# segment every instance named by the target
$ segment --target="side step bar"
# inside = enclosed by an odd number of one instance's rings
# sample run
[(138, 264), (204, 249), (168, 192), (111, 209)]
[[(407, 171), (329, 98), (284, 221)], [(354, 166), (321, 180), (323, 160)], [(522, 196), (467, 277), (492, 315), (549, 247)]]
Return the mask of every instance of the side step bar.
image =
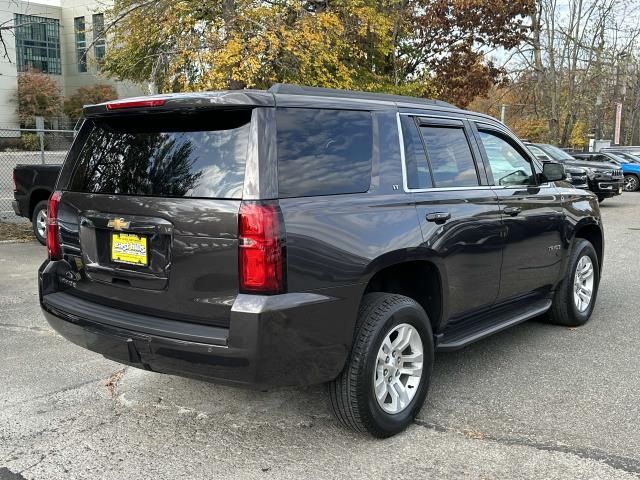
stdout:
[(542, 299), (533, 302), (523, 311), (521, 306), (517, 307), (517, 310), (512, 309), (500, 312), (489, 313), (485, 314), (487, 318), (473, 323), (468, 330), (459, 328), (454, 331), (447, 332), (446, 329), (436, 345), (436, 351), (450, 351), (457, 350), (500, 331), (545, 313), (551, 306), (552, 301), (548, 299)]

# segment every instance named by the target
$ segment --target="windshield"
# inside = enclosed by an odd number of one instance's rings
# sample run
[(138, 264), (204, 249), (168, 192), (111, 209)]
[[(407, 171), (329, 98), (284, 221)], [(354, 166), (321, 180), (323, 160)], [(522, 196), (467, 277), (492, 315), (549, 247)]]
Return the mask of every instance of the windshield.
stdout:
[(617, 157), (625, 158), (623, 159), (628, 160), (629, 163), (633, 163), (638, 164), (640, 163), (640, 157), (624, 152), (614, 152)]
[(621, 164), (625, 164), (630, 163), (629, 161), (620, 156), (616, 154), (614, 154), (608, 153), (608, 160), (613, 163)]
[(574, 160), (576, 159), (563, 150), (555, 146), (546, 144), (547, 145), (539, 145), (543, 149), (556, 160)]

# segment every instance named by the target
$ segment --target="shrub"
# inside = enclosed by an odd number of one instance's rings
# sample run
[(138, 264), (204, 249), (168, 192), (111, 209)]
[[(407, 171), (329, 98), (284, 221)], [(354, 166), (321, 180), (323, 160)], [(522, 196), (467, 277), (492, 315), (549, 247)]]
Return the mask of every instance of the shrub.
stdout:
[(31, 151), (40, 151), (40, 140), (37, 134), (33, 133), (26, 133), (21, 135), (21, 145), (24, 150)]
[(72, 119), (77, 119), (81, 117), (82, 113), (82, 109), (84, 105), (94, 104), (116, 99), (118, 96), (116, 91), (112, 86), (104, 84), (101, 84), (92, 86), (79, 88), (75, 93), (65, 100), (64, 105), (64, 113)]
[(47, 118), (55, 117), (60, 115), (62, 107), (62, 98), (60, 90), (55, 81), (49, 77), (32, 70), (27, 71), (18, 75), (18, 89), (17, 93), (18, 107), (18, 113), (21, 124), (31, 127), (35, 125), (35, 116), (41, 116)]

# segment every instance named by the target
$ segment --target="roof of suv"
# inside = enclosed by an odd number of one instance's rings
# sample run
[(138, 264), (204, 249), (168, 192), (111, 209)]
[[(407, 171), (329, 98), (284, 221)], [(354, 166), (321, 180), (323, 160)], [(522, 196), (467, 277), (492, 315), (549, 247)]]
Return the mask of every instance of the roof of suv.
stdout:
[(292, 84), (275, 83), (266, 91), (275, 94), (304, 95), (314, 97), (325, 97), (351, 99), (373, 100), (384, 102), (392, 102), (413, 103), (422, 105), (446, 107), (446, 108), (459, 109), (452, 104), (440, 100), (428, 99), (398, 95), (372, 92), (366, 92), (314, 87), (301, 86)]
[[(377, 109), (391, 106), (420, 109), (430, 109), (467, 114), (497, 122), (495, 118), (479, 113), (466, 111), (444, 101), (380, 93), (354, 91), (284, 84), (277, 83), (266, 90), (234, 90), (201, 92), (171, 93), (125, 99), (93, 105), (84, 106), (85, 117), (96, 117), (110, 114), (113, 109), (122, 114), (133, 113), (137, 114), (154, 111), (188, 110), (221, 106), (229, 108), (251, 106), (291, 106), (314, 105), (325, 107), (344, 107), (360, 109)], [(150, 104), (153, 99), (161, 103)]]

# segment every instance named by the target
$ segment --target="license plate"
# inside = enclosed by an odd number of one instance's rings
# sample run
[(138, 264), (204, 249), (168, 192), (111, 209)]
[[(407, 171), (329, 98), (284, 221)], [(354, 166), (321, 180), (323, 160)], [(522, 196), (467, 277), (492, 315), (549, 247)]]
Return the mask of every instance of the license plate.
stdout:
[(144, 266), (148, 265), (148, 260), (147, 237), (141, 236), (135, 234), (119, 233), (112, 233), (111, 250), (111, 259), (115, 262)]

